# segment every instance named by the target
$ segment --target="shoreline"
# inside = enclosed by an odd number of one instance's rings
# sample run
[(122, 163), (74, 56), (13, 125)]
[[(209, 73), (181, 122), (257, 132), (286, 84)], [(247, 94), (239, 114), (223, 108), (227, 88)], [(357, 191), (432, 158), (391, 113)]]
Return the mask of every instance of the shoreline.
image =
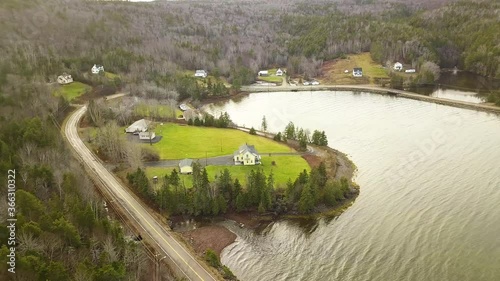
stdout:
[[(388, 95), (404, 98), (428, 102), (462, 108), (495, 113), (500, 113), (500, 107), (486, 103), (473, 103), (462, 101), (427, 96), (408, 91), (369, 85), (319, 85), (317, 86), (275, 86), (271, 87), (263, 86), (246, 86), (242, 87), (241, 92), (234, 97), (241, 96), (241, 94), (245, 94), (267, 92), (287, 92), (320, 91), (365, 91), (370, 93)], [(225, 99), (219, 99), (218, 102), (234, 98), (229, 96)], [(213, 103), (214, 102), (210, 102), (206, 104)]]

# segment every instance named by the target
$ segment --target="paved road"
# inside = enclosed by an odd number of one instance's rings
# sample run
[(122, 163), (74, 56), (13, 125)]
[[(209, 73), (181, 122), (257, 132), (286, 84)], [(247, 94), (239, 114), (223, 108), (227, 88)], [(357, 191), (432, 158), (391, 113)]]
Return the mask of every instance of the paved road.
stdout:
[(87, 106), (83, 106), (72, 114), (68, 119), (64, 128), (64, 134), (85, 165), (89, 167), (93, 171), (109, 192), (115, 198), (114, 202), (121, 204), (123, 208), (127, 211), (129, 219), (136, 221), (138, 226), (140, 226), (162, 250), (162, 254), (168, 255), (171, 259), (184, 274), (188, 280), (202, 280), (211, 281), (216, 279), (202, 267), (194, 257), (179, 243), (174, 238), (169, 230), (165, 228), (130, 194), (126, 190), (121, 184), (101, 163), (84, 144), (78, 135), (77, 130), (78, 122), (87, 110)]
[(400, 97), (413, 99), (447, 105), (458, 107), (494, 112), (500, 113), (500, 107), (486, 104), (480, 104), (454, 100), (422, 95), (407, 91), (380, 87), (371, 85), (328, 85), (304, 86), (300, 85), (296, 86), (277, 86), (273, 87), (261, 86), (243, 86), (240, 90), (248, 92), (271, 92), (294, 91), (307, 91), (330, 90), (344, 90), (349, 91), (356, 90), (373, 92), (378, 93), (390, 93)]
[[(198, 161), (203, 166), (229, 166), (234, 165), (233, 155), (225, 155), (221, 156), (206, 158), (194, 158), (193, 161)], [(151, 162), (144, 162), (145, 166), (150, 167), (178, 167), (180, 160), (178, 159), (169, 159), (167, 160), (163, 160)], [(262, 156), (275, 156), (296, 155), (302, 155), (301, 153), (295, 152), (275, 152), (271, 153), (258, 153)], [(306, 152), (309, 153), (311, 152)]]

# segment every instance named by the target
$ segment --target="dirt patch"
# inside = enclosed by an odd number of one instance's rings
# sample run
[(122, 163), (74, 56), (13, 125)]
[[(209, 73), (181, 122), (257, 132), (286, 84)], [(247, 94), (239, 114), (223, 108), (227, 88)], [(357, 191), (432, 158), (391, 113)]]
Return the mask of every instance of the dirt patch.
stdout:
[(227, 219), (235, 221), (239, 224), (244, 224), (240, 226), (247, 228), (254, 229), (258, 227), (264, 223), (271, 221), (269, 218), (260, 215), (256, 213), (250, 212), (243, 212), (239, 213), (229, 213), (223, 216)]
[(311, 168), (313, 168), (318, 167), (322, 160), (319, 156), (308, 154), (306, 154), (302, 156), (307, 162)]
[(219, 257), (222, 250), (226, 247), (234, 242), (237, 236), (235, 234), (224, 227), (215, 225), (210, 226), (205, 226), (192, 230), (182, 233), (183, 237), (191, 244), (195, 251), (199, 254), (203, 254), (207, 249), (211, 249), (215, 251)]

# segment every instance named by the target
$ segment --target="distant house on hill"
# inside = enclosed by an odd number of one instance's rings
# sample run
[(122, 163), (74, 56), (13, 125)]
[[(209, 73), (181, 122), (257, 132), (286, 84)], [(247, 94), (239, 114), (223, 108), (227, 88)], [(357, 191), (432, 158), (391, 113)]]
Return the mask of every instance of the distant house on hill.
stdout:
[(196, 70), (194, 76), (197, 77), (206, 78), (208, 76), (208, 72), (204, 70)]
[(258, 153), (253, 145), (249, 145), (245, 144), (245, 145), (240, 146), (238, 150), (234, 152), (233, 157), (233, 158), (235, 165), (256, 165), (261, 164), (261, 157)]
[(142, 140), (152, 140), (156, 138), (154, 137), (156, 137), (154, 132), (149, 132), (145, 131), (147, 132), (139, 132), (139, 139)]
[(183, 103), (179, 105), (179, 107), (182, 111), (186, 111), (186, 110), (190, 109), (188, 105), (187, 107), (187, 105)]
[(62, 75), (58, 76), (57, 81), (58, 83), (62, 85), (69, 84), (73, 82), (73, 79), (71, 75), (64, 73)]
[(101, 65), (97, 65), (95, 63), (91, 70), (92, 74), (99, 74), (100, 72), (104, 72), (104, 67)]
[(393, 69), (397, 71), (401, 71), (403, 69), (403, 65), (399, 62), (396, 62), (393, 67)]
[(276, 72), (276, 76), (282, 76), (284, 73), (282, 69), (281, 71), (280, 67)]
[(258, 76), (268, 76), (269, 74), (270, 73), (266, 70), (262, 70), (258, 72)]
[(353, 71), (353, 76), (356, 77), (362, 77), (363, 75), (362, 68), (354, 68)]
[(180, 161), (179, 164), (180, 173), (183, 174), (192, 174), (193, 170), (192, 166), (193, 162), (193, 160), (191, 159), (184, 159)]
[(129, 133), (138, 134), (142, 132), (146, 132), (148, 130), (149, 126), (151, 123), (151, 121), (143, 119), (141, 119), (135, 122), (127, 128), (125, 129), (126, 133)]

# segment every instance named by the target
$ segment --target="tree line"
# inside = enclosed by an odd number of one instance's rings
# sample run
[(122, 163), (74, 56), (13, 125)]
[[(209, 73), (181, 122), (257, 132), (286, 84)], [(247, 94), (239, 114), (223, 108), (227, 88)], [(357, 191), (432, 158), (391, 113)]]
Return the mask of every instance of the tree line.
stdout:
[(325, 131), (314, 130), (311, 136), (309, 130), (298, 127), (295, 126), (293, 122), (290, 121), (285, 128), (284, 132), (279, 132), (274, 136), (274, 140), (284, 142), (288, 140), (293, 140), (298, 141), (299, 145), (302, 150), (306, 149), (308, 143), (320, 146), (328, 146), (328, 140)]
[(169, 174), (163, 176), (160, 183), (152, 184), (145, 171), (140, 168), (133, 172), (127, 174), (127, 179), (130, 185), (142, 196), (155, 203), (157, 207), (171, 214), (184, 214), (196, 216), (211, 216), (223, 214), (229, 211), (241, 212), (254, 210), (263, 213), (271, 212), (276, 214), (295, 213), (307, 214), (313, 212), (319, 205), (334, 206), (352, 195), (354, 191), (350, 188), (348, 179), (343, 178), (339, 181), (329, 179), (325, 164), (321, 163), (318, 167), (312, 168), (310, 172), (302, 171), (293, 182), (291, 178), (284, 187), (276, 184), (273, 173), (266, 174), (260, 169), (252, 170), (248, 173), (245, 186), (241, 184), (240, 179), (233, 177), (227, 168), (217, 174), (214, 181), (210, 182), (207, 171), (197, 161), (193, 165), (192, 181), (193, 187), (188, 189), (175, 169)]

